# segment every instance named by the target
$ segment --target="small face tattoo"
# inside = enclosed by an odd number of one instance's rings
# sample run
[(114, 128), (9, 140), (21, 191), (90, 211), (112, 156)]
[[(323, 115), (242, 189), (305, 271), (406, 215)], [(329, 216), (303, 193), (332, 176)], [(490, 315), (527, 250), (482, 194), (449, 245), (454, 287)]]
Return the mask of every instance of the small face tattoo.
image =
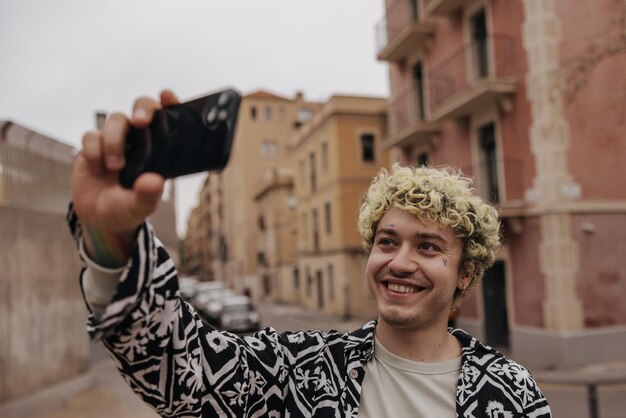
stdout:
[(442, 259), (444, 266), (447, 266), (447, 262), (448, 260), (444, 258), (442, 258)]

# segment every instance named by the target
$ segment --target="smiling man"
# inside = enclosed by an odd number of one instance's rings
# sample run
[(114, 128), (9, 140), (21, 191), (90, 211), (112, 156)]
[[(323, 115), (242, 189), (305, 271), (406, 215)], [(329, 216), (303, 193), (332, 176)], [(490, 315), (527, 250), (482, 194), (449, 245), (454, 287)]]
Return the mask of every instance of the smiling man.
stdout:
[(68, 220), (86, 267), (81, 274), (81, 283), (89, 311), (88, 330), (93, 339), (101, 339), (127, 382), (142, 399), (164, 417), (496, 417), (551, 417), (549, 405), (527, 370), (463, 332), (446, 328), (450, 309), (493, 263), (501, 241), (496, 210), (472, 194), (469, 180), (447, 169), (393, 167), (390, 172), (382, 169), (363, 198), (358, 224), (368, 256), (366, 270), (367, 286), (379, 309), (379, 318), (350, 333), (307, 331), (280, 333), (271, 328), (243, 337), (214, 329), (202, 322), (192, 307), (181, 299), (176, 268), (145, 219), (157, 208), (164, 180), (153, 172), (140, 175), (131, 190), (123, 189), (116, 181), (123, 162), (124, 139), (129, 126), (146, 127), (158, 107), (177, 102), (172, 92), (163, 92), (160, 103), (144, 97), (136, 102), (132, 119), (116, 113), (108, 119), (102, 132), (88, 132), (83, 139), (83, 148), (74, 165), (72, 202)]
[(375, 349), (371, 360), (366, 363), (359, 417), (406, 416), (491, 416), (550, 416), (549, 406), (530, 375), (525, 369), (460, 330), (448, 330), (447, 324), (449, 313), (466, 291), (480, 279), (486, 269), (492, 265), (500, 245), (499, 223), (495, 209), (474, 195), (470, 187), (470, 180), (446, 169), (394, 167), (390, 173), (383, 169), (369, 188), (360, 211), (359, 228), (369, 255), (366, 268), (367, 286), (377, 305), (379, 317), (375, 331)]

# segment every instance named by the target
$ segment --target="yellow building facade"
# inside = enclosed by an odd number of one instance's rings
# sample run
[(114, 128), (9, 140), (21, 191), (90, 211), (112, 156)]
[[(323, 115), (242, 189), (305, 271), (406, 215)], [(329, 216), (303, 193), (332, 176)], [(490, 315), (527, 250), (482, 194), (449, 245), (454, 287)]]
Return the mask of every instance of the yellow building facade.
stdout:
[(209, 187), (209, 177), (207, 177), (200, 192), (198, 197), (199, 204), (192, 211), (189, 217), (187, 225), (187, 233), (184, 242), (184, 264), (183, 268), (185, 273), (196, 277), (202, 280), (214, 280), (215, 276), (213, 269), (213, 261), (215, 258), (215, 252), (212, 243), (213, 235), (211, 203), (211, 196)]
[(257, 259), (263, 294), (278, 302), (296, 304), (300, 302), (295, 280), (297, 276), (297, 200), (294, 194), (294, 177), (292, 167), (276, 167), (267, 171), (259, 182), (255, 199), (257, 206), (257, 228), (258, 234)]
[(342, 317), (374, 317), (375, 308), (367, 293), (365, 282), (365, 255), (361, 247), (361, 240), (356, 225), (360, 203), (364, 193), (380, 167), (388, 165), (388, 152), (382, 150), (380, 144), (386, 133), (385, 99), (367, 97), (333, 96), (311, 120), (300, 129), (295, 138), (291, 157), (296, 167), (294, 182), (297, 200), (298, 244), (298, 261), (292, 282), (302, 304), (311, 309)]
[(230, 287), (240, 290), (247, 290), (254, 296), (264, 295), (267, 288), (261, 280), (259, 257), (258, 205), (255, 199), (265, 173), (277, 167), (289, 168), (288, 152), (294, 133), (319, 108), (318, 104), (305, 101), (302, 93), (297, 93), (294, 98), (286, 98), (264, 91), (258, 91), (244, 96), (241, 103), (231, 157), (227, 166), (222, 172), (211, 174), (208, 186), (211, 194), (213, 245), (216, 255), (213, 268), (216, 279), (225, 281)]

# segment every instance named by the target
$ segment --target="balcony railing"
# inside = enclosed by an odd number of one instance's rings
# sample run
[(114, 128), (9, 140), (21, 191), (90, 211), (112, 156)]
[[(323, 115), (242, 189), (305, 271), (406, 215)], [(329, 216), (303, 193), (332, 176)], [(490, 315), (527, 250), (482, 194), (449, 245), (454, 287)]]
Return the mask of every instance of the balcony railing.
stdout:
[(513, 93), (516, 88), (516, 70), (513, 38), (493, 36), (480, 41), (475, 41), (465, 45), (440, 64), (430, 70), (429, 84), (431, 117), (435, 120), (445, 117), (454, 117), (463, 116), (472, 112), (478, 107), (489, 103), (503, 95)]
[(426, 16), (431, 16), (436, 15), (443, 16), (451, 14), (456, 12), (460, 10), (466, 6), (467, 0), (424, 0), (424, 12)]
[(477, 164), (464, 166), (461, 169), (465, 175), (473, 178), (475, 187), (479, 195), (488, 201), (502, 208), (511, 207), (509, 206), (523, 203), (525, 187), (524, 189), (523, 165), (520, 160), (512, 159), (498, 159), (494, 163), (482, 162)]
[(383, 147), (388, 148), (394, 146), (402, 146), (410, 144), (414, 145), (429, 138), (440, 129), (437, 125), (426, 121), (426, 115), (419, 88), (413, 87), (396, 96), (391, 102), (388, 109), (389, 121), (389, 136), (384, 140)]
[(413, 9), (412, 3), (405, 0), (397, 0), (388, 7), (386, 16), (376, 25), (376, 35), (378, 56), (379, 60), (396, 61), (403, 59), (412, 51), (420, 50), (423, 46), (428, 37), (434, 33), (434, 25), (421, 21), (418, 17), (416, 5)]

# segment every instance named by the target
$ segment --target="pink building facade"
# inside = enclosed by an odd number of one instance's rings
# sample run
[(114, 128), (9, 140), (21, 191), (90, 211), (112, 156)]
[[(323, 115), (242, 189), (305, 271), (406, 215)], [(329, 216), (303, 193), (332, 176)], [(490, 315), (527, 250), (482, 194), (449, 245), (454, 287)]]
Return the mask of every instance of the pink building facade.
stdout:
[(498, 208), (502, 219), (504, 243), (494, 267), (461, 307), (459, 325), (490, 344), (507, 349), (511, 356), (532, 366), (570, 368), (601, 358), (605, 361), (626, 359), (626, 300), (626, 198), (626, 138), (626, 26), (620, 19), (625, 3), (607, 0), (573, 3), (569, 0), (386, 0), (386, 15), (377, 27), (379, 59), (388, 62), (391, 91), (388, 110), (389, 134), (382, 146), (396, 150), (397, 160), (405, 164), (452, 165), (474, 178), (476, 190)]

